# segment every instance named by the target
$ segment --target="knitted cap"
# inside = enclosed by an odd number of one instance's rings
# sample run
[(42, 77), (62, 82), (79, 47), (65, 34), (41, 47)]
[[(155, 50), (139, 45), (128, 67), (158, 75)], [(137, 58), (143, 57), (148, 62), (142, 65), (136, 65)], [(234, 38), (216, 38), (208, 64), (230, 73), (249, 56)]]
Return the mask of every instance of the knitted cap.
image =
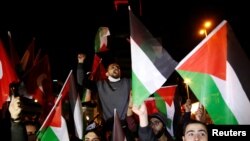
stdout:
[(166, 126), (166, 122), (167, 122), (166, 116), (165, 116), (161, 113), (154, 113), (150, 115), (149, 116), (149, 120), (152, 118), (156, 118), (160, 120), (164, 126), (165, 127)]

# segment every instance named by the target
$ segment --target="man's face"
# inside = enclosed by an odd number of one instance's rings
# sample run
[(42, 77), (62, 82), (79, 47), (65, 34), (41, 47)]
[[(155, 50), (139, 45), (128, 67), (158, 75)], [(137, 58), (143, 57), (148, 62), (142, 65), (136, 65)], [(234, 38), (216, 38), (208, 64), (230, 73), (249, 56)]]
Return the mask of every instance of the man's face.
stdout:
[(118, 64), (114, 63), (112, 65), (111, 63), (108, 67), (107, 74), (107, 76), (110, 76), (114, 78), (120, 78), (121, 73), (120, 68), (120, 66)]
[(183, 141), (208, 141), (208, 134), (206, 128), (205, 129), (204, 125), (197, 123), (194, 123), (187, 125), (183, 138)]
[(155, 135), (159, 134), (159, 132), (160, 134), (163, 129), (163, 125), (161, 121), (159, 119), (155, 118), (151, 118), (150, 121), (150, 126), (152, 129)]

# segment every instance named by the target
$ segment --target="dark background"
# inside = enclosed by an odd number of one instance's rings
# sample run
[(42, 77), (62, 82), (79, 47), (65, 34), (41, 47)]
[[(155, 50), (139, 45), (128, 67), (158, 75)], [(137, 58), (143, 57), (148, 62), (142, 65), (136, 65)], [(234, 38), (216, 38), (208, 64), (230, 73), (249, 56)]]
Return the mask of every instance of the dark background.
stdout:
[[(14, 44), (21, 58), (33, 36), (36, 38), (36, 52), (40, 47), (43, 53), (49, 55), (51, 66), (53, 79), (57, 79), (64, 81), (69, 73), (70, 69), (76, 69), (77, 57), (77, 52), (85, 52), (88, 56), (86, 63), (87, 68), (90, 68), (91, 63), (94, 52), (94, 37), (99, 26), (109, 26), (111, 34), (108, 42), (109, 52), (101, 55), (106, 63), (110, 60), (117, 60), (121, 65), (125, 76), (130, 76), (130, 45), (126, 40), (129, 36), (129, 25), (127, 5), (120, 5), (116, 11), (112, 0), (90, 0), (92, 1), (64, 2), (54, 2), (34, 1), (27, 3), (10, 1), (4, 2), (0, 2), (0, 39), (4, 41), (6, 47), (8, 51), (7, 31), (11, 31)], [(223, 20), (227, 20), (231, 26), (235, 34), (249, 58), (250, 35), (250, 27), (249, 17), (250, 9), (246, 3), (239, 0), (234, 2), (220, 1), (207, 1), (203, 0), (195, 1), (174, 1), (176, 2), (161, 0), (141, 0), (142, 15), (139, 14), (139, 0), (131, 0), (129, 1), (133, 11), (154, 36), (162, 39), (162, 44), (176, 61), (178, 62), (188, 54), (204, 37), (198, 34), (199, 29), (201, 29), (202, 25), (205, 20), (210, 20), (214, 23), (208, 31), (209, 32), (219, 24)]]

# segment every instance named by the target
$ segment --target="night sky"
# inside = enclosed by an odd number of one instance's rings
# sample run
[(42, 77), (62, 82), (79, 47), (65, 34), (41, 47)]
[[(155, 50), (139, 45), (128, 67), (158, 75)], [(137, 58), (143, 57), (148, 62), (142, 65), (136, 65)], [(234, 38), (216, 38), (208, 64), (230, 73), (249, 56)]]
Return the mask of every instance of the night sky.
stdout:
[[(50, 3), (40, 2), (34, 3), (9, 2), (0, 4), (0, 38), (6, 45), (6, 49), (8, 46), (7, 35), (7, 31), (11, 31), (14, 44), (21, 58), (27, 46), (32, 39), (32, 37), (36, 37), (36, 50), (41, 48), (43, 53), (49, 54), (53, 79), (65, 80), (68, 74), (70, 69), (76, 69), (77, 57), (77, 51), (85, 52), (90, 57), (86, 60), (87, 68), (90, 66), (92, 60), (94, 44), (94, 36), (99, 26), (109, 26), (111, 34), (108, 46), (111, 50), (106, 54), (102, 54), (104, 60), (116, 59), (120, 61), (125, 72), (130, 72), (130, 47), (126, 39), (129, 35), (129, 24), (127, 6), (120, 6), (116, 12), (112, 0), (92, 0), (87, 4), (83, 1), (75, 3), (71, 2)], [(214, 23), (208, 31), (209, 32), (219, 24), (223, 20), (227, 20), (249, 58), (250, 35), (250, 22), (248, 22), (250, 17), (250, 9), (245, 2), (243, 3), (237, 3), (222, 1), (204, 1), (200, 0), (191, 2), (187, 1), (184, 3), (180, 1), (175, 2), (162, 0), (151, 0), (153, 1), (141, 0), (142, 15), (139, 14), (138, 0), (131, 0), (131, 7), (134, 12), (154, 36), (162, 39), (162, 44), (176, 61), (180, 61), (186, 55), (205, 37), (198, 34), (199, 29), (201, 29), (202, 25), (205, 20), (210, 20)]]

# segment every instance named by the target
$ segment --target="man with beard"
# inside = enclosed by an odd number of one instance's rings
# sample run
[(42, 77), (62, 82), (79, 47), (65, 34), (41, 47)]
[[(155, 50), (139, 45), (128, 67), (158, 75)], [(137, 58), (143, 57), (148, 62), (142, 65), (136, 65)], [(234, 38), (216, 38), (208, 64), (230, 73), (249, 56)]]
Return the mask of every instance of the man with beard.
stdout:
[(166, 128), (166, 120), (165, 116), (160, 113), (155, 113), (148, 116), (147, 111), (147, 109), (145, 103), (142, 103), (140, 107), (133, 105), (132, 111), (135, 113), (139, 116), (140, 127), (139, 125), (139, 137), (141, 141), (173, 141), (173, 139), (171, 135), (168, 132)]
[(166, 128), (166, 124), (165, 124), (167, 120), (163, 114), (159, 113), (155, 113), (151, 115), (149, 115), (149, 126), (152, 128), (153, 132), (158, 140), (159, 141), (166, 141), (173, 140), (170, 138), (172, 138), (170, 134), (168, 132)]
[(100, 101), (102, 113), (102, 116), (105, 122), (104, 129), (107, 133), (109, 137), (106, 138), (110, 137), (113, 129), (114, 115), (114, 109), (116, 109), (128, 141), (131, 136), (127, 127), (126, 119), (131, 91), (131, 81), (129, 78), (121, 77), (121, 72), (120, 67), (117, 63), (113, 62), (108, 65), (106, 72), (107, 79), (95, 81), (94, 83), (88, 79), (86, 80), (86, 76), (84, 72), (84, 68), (83, 65), (86, 55), (82, 53), (79, 53), (78, 56), (77, 77), (78, 84), (86, 89), (85, 102), (93, 100), (94, 94), (98, 94), (98, 97)]

